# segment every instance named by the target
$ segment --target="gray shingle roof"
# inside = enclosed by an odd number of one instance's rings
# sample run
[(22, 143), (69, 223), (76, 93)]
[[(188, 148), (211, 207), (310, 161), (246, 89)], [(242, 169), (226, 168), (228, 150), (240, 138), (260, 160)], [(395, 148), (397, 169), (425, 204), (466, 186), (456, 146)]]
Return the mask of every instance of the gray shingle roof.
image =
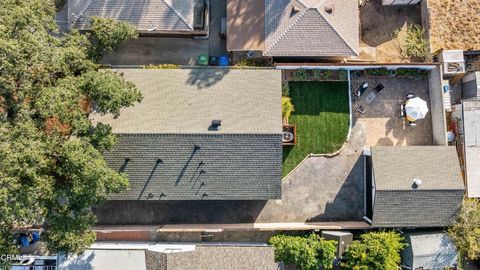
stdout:
[[(281, 82), (281, 72), (274, 70), (240, 70), (218, 69), (162, 70), (127, 69), (117, 71), (123, 73), (126, 80), (133, 82), (145, 96), (141, 103), (122, 111), (117, 119), (107, 116), (93, 115), (94, 121), (110, 124), (114, 133), (120, 134), (120, 140), (113, 150), (105, 154), (106, 162), (114, 169), (123, 171), (129, 175), (130, 189), (125, 192), (111, 195), (110, 200), (262, 200), (280, 198), (282, 169)], [(213, 119), (223, 120), (219, 130), (212, 130), (210, 124)]]
[[(281, 192), (282, 162), (282, 134), (224, 134), (220, 135), (200, 134), (171, 134), (141, 135), (123, 134), (113, 151), (104, 154), (108, 165), (117, 170), (121, 170), (128, 174), (131, 188), (127, 191), (111, 195), (108, 199), (117, 200), (233, 200), (263, 200), (280, 198)], [(195, 150), (195, 146), (199, 145), (200, 149)], [(157, 163), (158, 159), (162, 159), (162, 163)]]
[(405, 236), (408, 245), (402, 253), (402, 264), (415, 269), (423, 267), (425, 269), (439, 269), (439, 270), (453, 267), (457, 262), (458, 253), (453, 242), (445, 232), (433, 231), (431, 232), (426, 232), (406, 233)]
[[(464, 187), (455, 147), (428, 146), (388, 147), (378, 146), (371, 148), (373, 169), (376, 189), (373, 208), (372, 225), (376, 227), (443, 227), (451, 225), (461, 205), (464, 192)], [(413, 188), (413, 181), (416, 177), (423, 182), (419, 187)]]
[(71, 27), (86, 30), (90, 28), (90, 17), (95, 16), (115, 19), (129, 22), (136, 26), (139, 31), (147, 31), (151, 29), (167, 31), (194, 31), (194, 1), (172, 0), (72, 0), (68, 0), (68, 14)]
[(412, 190), (413, 179), (418, 178), (423, 182), (417, 190), (452, 190), (464, 189), (459, 162), (455, 147), (439, 146), (405, 146), (401, 147), (383, 146), (376, 146), (371, 148), (373, 165), (377, 190)]
[[(281, 72), (277, 70), (196, 69), (156, 70), (152, 69), (122, 69), (117, 71), (122, 73), (125, 79), (134, 83), (144, 96), (143, 101), (139, 104), (122, 110), (119, 118), (114, 119), (110, 116), (104, 116), (94, 115), (94, 120), (110, 124), (116, 133), (148, 133), (153, 134), (160, 133), (164, 134), (169, 133), (176, 134), (180, 133), (191, 134), (217, 133), (240, 134), (278, 134), (282, 133), (281, 104)], [(217, 131), (209, 131), (210, 124), (213, 119), (222, 119), (221, 128)]]
[[(324, 0), (320, 1), (302, 0), (265, 0), (265, 34), (266, 38), (264, 55), (269, 56), (354, 56), (358, 55), (359, 47), (359, 14), (357, 1), (351, 0)], [(333, 8), (333, 12), (329, 13), (324, 10), (327, 6)], [(293, 12), (294, 7), (299, 11)]]
[(189, 270), (193, 269), (198, 270), (225, 270), (223, 269), (237, 270), (250, 269), (273, 270), (277, 269), (274, 259), (274, 248), (270, 246), (197, 246), (195, 251), (176, 253), (171, 253), (167, 254), (167, 270)]

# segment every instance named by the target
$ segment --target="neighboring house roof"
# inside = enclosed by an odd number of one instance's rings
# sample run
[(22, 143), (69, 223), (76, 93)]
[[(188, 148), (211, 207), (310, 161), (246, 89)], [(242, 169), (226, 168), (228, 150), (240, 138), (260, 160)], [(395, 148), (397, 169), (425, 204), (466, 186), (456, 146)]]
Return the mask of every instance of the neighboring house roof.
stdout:
[[(460, 207), (464, 192), (464, 187), (458, 158), (455, 147), (439, 146), (407, 146), (403, 147), (383, 146), (376, 146), (371, 148), (375, 189), (372, 222), (372, 226), (377, 227), (441, 227), (451, 225)], [(414, 179), (421, 179), (421, 186), (414, 186)]]
[[(359, 19), (358, 2), (354, 0), (323, 0), (319, 1), (309, 0), (265, 0), (265, 45), (264, 56), (357, 56), (359, 49)], [(329, 14), (328, 9), (332, 10)]]
[[(133, 82), (144, 95), (143, 101), (139, 104), (121, 111), (120, 115), (116, 120), (109, 116), (92, 115), (94, 121), (110, 124), (114, 133), (120, 134), (119, 142), (112, 151), (105, 153), (105, 158), (110, 167), (128, 174), (130, 182), (130, 190), (111, 195), (110, 199), (119, 200), (260, 200), (280, 198), (281, 190), (282, 162), (281, 71), (268, 70), (191, 69), (173, 70), (155, 70), (127, 69), (117, 71), (122, 73), (126, 80)], [(223, 120), (219, 130), (212, 129), (210, 122), (215, 119)]]
[(404, 235), (408, 245), (402, 252), (402, 264), (409, 267), (412, 269), (445, 269), (456, 266), (457, 262), (458, 253), (453, 242), (446, 233), (437, 231), (432, 231), (428, 232), (423, 232), (407, 233)]
[(113, 243), (104, 242), (102, 243), (96, 243), (82, 254), (77, 256), (72, 255), (68, 257), (61, 256), (58, 265), (58, 270), (89, 270), (98, 269), (107, 270), (111, 269), (140, 270), (189, 270), (193, 269), (200, 270), (218, 270), (229, 269), (233, 270), (248, 269), (277, 270), (274, 258), (274, 250), (272, 246), (257, 244), (242, 245), (238, 244), (205, 245), (189, 244), (136, 243), (118, 242)]
[(463, 127), (465, 156), (465, 160), (467, 189), (467, 193), (469, 197), (476, 198), (480, 197), (480, 166), (478, 165), (480, 158), (480, 101), (474, 100), (470, 100), (462, 102), (463, 112)]
[(75, 28), (87, 31), (90, 27), (90, 18), (93, 16), (116, 19), (129, 22), (136, 26), (139, 31), (194, 31), (194, 15), (195, 1), (171, 0), (144, 0), (140, 1), (130, 0), (68, 0), (68, 15), (71, 28)]

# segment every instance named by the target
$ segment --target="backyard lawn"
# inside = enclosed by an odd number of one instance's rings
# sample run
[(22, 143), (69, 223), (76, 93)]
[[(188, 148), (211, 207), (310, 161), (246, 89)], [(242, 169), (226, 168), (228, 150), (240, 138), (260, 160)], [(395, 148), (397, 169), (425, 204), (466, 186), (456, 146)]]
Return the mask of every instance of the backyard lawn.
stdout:
[(283, 175), (285, 176), (292, 170), (310, 153), (318, 154), (335, 152), (342, 146), (346, 139), (348, 133), (349, 119), (348, 82), (307, 82), (289, 82), (289, 96), (291, 97), (295, 110), (289, 118), (289, 124), (296, 124), (297, 134), (297, 144), (293, 146), (284, 146), (283, 151)]

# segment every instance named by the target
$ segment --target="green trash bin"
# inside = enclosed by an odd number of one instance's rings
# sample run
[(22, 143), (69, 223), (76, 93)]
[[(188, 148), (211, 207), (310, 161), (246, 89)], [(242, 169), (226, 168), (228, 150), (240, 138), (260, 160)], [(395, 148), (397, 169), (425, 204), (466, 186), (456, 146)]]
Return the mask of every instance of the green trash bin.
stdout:
[(206, 55), (200, 55), (198, 58), (198, 65), (205, 66), (209, 65), (208, 64), (208, 56)]

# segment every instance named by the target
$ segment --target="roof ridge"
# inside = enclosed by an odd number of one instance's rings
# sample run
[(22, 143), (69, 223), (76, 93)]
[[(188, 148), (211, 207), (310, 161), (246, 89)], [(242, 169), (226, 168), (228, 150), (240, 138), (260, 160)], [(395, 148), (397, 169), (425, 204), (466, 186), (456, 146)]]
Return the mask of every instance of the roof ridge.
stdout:
[(190, 30), (194, 30), (193, 28), (181, 14), (170, 5), (165, 0), (161, 0), (161, 2), (162, 2), (176, 14), (187, 26)]
[(353, 52), (358, 55), (359, 53), (354, 49), (352, 47), (344, 38), (332, 23), (320, 12), (319, 8), (312, 8), (316, 10), (318, 14), (322, 17), (333, 30), (337, 35), (347, 46)]
[(264, 51), (264, 55), (274, 47), (286, 34), (290, 31), (292, 27), (296, 25), (300, 19), (304, 16), (309, 9), (310, 8), (305, 8), (294, 21), (292, 24), (290, 24), (280, 36)]

